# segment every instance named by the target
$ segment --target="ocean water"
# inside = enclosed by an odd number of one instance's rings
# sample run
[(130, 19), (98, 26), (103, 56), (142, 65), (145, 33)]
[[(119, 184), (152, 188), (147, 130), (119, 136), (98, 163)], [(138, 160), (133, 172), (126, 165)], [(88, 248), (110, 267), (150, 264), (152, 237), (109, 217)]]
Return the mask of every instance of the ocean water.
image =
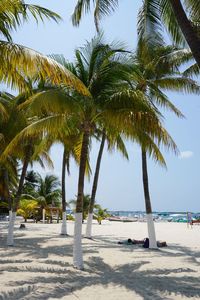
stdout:
[[(153, 216), (154, 220), (160, 221), (185, 222), (192, 220), (200, 219), (200, 212), (153, 212)], [(146, 215), (147, 214), (143, 211), (109, 211), (109, 214), (113, 216), (125, 217), (132, 218), (138, 218), (138, 220), (141, 220), (145, 219)]]

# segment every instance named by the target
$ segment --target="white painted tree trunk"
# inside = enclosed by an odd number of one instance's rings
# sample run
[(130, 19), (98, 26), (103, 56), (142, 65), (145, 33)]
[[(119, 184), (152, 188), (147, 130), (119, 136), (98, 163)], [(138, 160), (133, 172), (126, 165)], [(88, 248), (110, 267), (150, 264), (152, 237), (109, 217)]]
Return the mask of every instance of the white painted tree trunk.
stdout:
[(152, 214), (150, 213), (151, 214), (147, 214), (147, 224), (148, 228), (149, 242), (149, 248), (152, 249), (157, 249), (157, 244), (156, 239), (155, 228)]
[(92, 227), (93, 213), (89, 213), (88, 215), (86, 228), (86, 232), (85, 236), (88, 238), (91, 238), (92, 236)]
[(83, 262), (82, 245), (82, 213), (76, 213), (75, 216), (74, 234), (73, 254), (73, 263), (75, 268), (82, 270), (83, 268)]
[(9, 222), (11, 220), (12, 216), (12, 210), (9, 210)]
[(44, 225), (45, 222), (45, 209), (43, 209), (42, 212), (42, 216), (43, 218), (42, 219)]
[(62, 212), (62, 220), (61, 231), (61, 235), (67, 235), (67, 227), (66, 216), (66, 212)]
[(14, 244), (14, 227), (16, 216), (16, 212), (9, 211), (9, 222), (8, 229), (7, 244), (9, 246), (13, 246)]

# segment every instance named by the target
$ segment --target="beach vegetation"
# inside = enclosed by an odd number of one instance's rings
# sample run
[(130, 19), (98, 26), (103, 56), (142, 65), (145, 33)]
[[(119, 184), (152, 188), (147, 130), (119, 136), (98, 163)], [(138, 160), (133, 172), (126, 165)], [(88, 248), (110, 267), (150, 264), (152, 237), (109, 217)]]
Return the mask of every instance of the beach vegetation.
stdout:
[(35, 212), (38, 206), (38, 202), (35, 200), (26, 199), (22, 199), (21, 201), (20, 199), (19, 207), (17, 211), (17, 215), (22, 216), (24, 219), (26, 223), (27, 221), (27, 219), (33, 219), (35, 214)]
[(98, 205), (94, 212), (94, 220), (95, 218), (100, 226), (102, 221), (103, 220), (109, 217), (110, 215), (105, 207), (105, 209), (104, 209), (99, 205)]

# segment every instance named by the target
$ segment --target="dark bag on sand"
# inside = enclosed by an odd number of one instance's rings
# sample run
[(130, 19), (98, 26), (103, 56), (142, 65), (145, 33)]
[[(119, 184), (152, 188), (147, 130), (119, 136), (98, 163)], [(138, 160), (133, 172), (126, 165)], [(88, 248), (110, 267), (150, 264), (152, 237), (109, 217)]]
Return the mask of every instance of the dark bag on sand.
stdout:
[(144, 241), (143, 247), (145, 248), (149, 248), (149, 238), (145, 238)]

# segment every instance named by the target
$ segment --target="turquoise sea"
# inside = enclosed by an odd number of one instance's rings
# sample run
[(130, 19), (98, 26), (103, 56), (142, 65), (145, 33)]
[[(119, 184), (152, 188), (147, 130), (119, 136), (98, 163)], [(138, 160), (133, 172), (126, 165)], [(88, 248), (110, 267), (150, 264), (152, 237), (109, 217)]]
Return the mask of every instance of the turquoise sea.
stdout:
[[(178, 222), (187, 222), (188, 218), (190, 220), (195, 220), (200, 219), (200, 212), (153, 212), (153, 217), (155, 221), (159, 221)], [(125, 217), (130, 218), (138, 218), (138, 220), (145, 220), (146, 213), (143, 211), (109, 211), (109, 214), (113, 216)]]

